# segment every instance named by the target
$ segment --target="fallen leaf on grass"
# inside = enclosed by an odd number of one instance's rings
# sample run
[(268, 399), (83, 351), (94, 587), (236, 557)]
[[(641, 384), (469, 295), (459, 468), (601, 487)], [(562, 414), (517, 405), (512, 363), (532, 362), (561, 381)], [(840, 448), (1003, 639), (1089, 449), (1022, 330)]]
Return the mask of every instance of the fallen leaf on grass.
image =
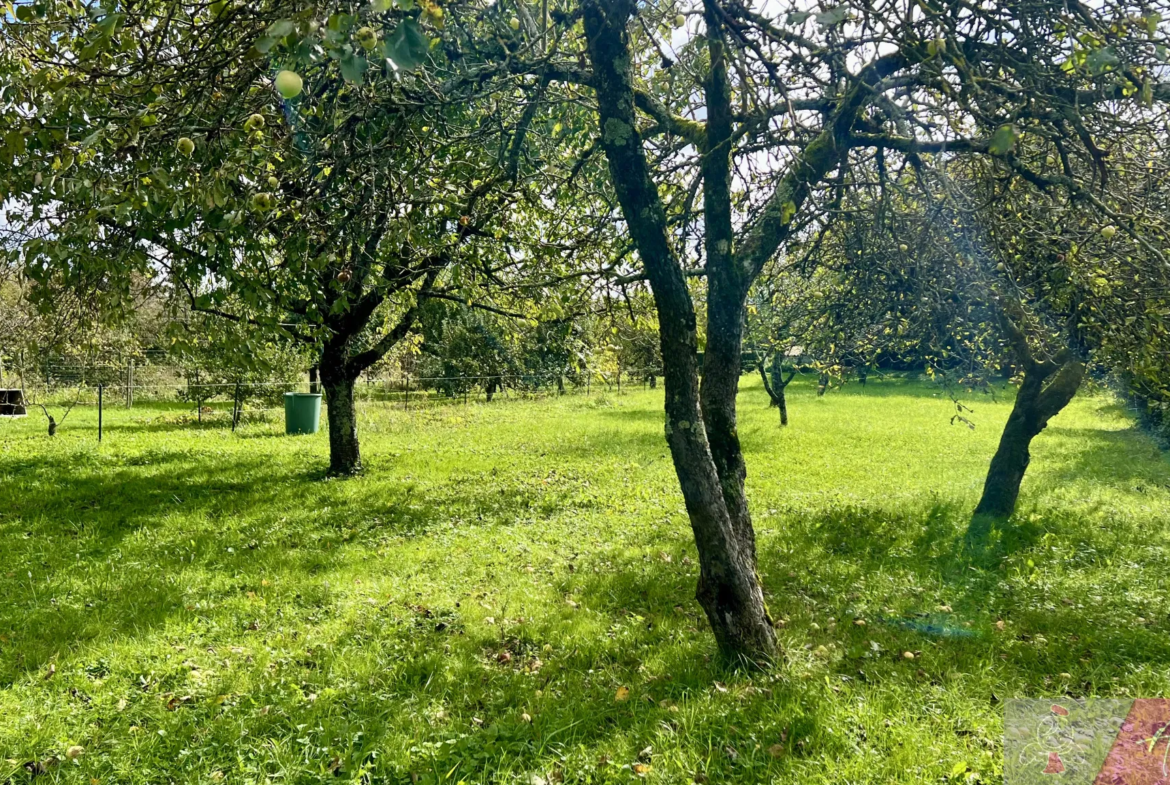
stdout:
[(616, 691), (614, 699), (616, 702), (620, 702), (628, 700), (630, 696), (630, 688), (624, 685), (619, 687)]

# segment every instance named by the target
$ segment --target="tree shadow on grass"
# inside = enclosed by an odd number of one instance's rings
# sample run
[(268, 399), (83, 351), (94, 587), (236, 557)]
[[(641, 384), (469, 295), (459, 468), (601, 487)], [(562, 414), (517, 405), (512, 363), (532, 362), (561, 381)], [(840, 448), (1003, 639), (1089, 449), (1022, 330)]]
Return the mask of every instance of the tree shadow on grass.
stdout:
[[(962, 534), (968, 515), (965, 506), (942, 502), (912, 513), (888, 511), (878, 506), (852, 506), (789, 522), (804, 532), (813, 549), (793, 556), (772, 536), (763, 541), (760, 566), (773, 577), (767, 583), (774, 612), (808, 616), (809, 610), (837, 619), (856, 644), (867, 636), (875, 618), (886, 618), (904, 650), (928, 643), (954, 668), (973, 667), (975, 659), (988, 653), (1004, 654), (1005, 684), (1023, 683), (1035, 690), (1052, 690), (1052, 675), (1063, 672), (1073, 674), (1065, 686), (1083, 693), (1111, 686), (1098, 670), (1104, 666), (1117, 672), (1144, 665), (1160, 668), (1170, 664), (1170, 651), (1158, 643), (1170, 624), (1144, 625), (1138, 631), (1126, 619), (1134, 613), (1124, 590), (1111, 597), (1086, 596), (1086, 587), (1110, 564), (1138, 557), (1133, 540), (1105, 527), (1086, 526), (1083, 514), (1068, 509), (1038, 512), (1006, 528), (1000, 542), (980, 558), (972, 558), (963, 547)], [(867, 598), (861, 588), (875, 578), (903, 591)], [(1058, 560), (1052, 554), (1051, 543), (1060, 542), (1066, 550)], [(847, 624), (852, 617), (867, 619), (867, 625), (851, 628)], [(1046, 640), (1053, 645), (1026, 645)], [(1003, 630), (994, 622), (1007, 619)]]
[(1049, 427), (1039, 439), (1052, 439), (1053, 443), (1045, 447), (1054, 460), (1050, 462), (1059, 466), (1044, 466), (1041, 475), (1045, 481), (1057, 485), (1073, 481), (1090, 480), (1095, 483), (1110, 485), (1129, 490), (1142, 485), (1170, 488), (1170, 464), (1149, 459), (1158, 453), (1158, 448), (1137, 425), (1121, 430), (1065, 427), (1058, 424)]
[(153, 448), (117, 461), (84, 452), (0, 461), (0, 547), (6, 555), (0, 573), (0, 633), (20, 642), (19, 646), (0, 645), (0, 685), (9, 684), (23, 673), (41, 670), (56, 657), (89, 644), (128, 635), (142, 635), (173, 620), (194, 622), (202, 613), (183, 586), (219, 581), (213, 575), (238, 575), (241, 583), (256, 583), (249, 576), (276, 574), (303, 576), (308, 581), (336, 566), (343, 546), (358, 542), (377, 544), (392, 538), (421, 535), (458, 518), (461, 526), (510, 525), (550, 513), (548, 496), (535, 489), (471, 489), (458, 483), (425, 489), (412, 482), (386, 477), (315, 481), (321, 472), (253, 456), (208, 455), (192, 462), (192, 451)]
[[(611, 759), (600, 767), (654, 763), (658, 749), (674, 748), (669, 777), (701, 771), (714, 782), (794, 781), (811, 758), (828, 764), (868, 755), (858, 741), (899, 738), (893, 726), (916, 725), (935, 733), (977, 734), (988, 729), (967, 727), (971, 714), (948, 714), (967, 704), (977, 713), (996, 714), (996, 702), (1014, 694), (1107, 693), (1113, 676), (1141, 666), (1166, 667), (1170, 656), (1151, 631), (1137, 644), (1124, 624), (1103, 625), (1092, 610), (1071, 605), (1037, 612), (1032, 596), (998, 592), (1004, 573), (968, 579), (941, 568), (956, 523), (944, 507), (929, 515), (928, 532), (914, 532), (887, 549), (850, 549), (836, 557), (860, 573), (883, 570), (898, 577), (904, 590), (932, 585), (956, 606), (950, 624), (972, 634), (949, 637), (883, 623), (879, 613), (868, 614), (867, 626), (851, 625), (851, 614), (889, 599), (857, 582), (853, 569), (822, 573), (766, 547), (761, 566), (771, 575), (795, 573), (795, 578), (765, 580), (773, 613), (793, 621), (779, 632), (785, 648), (784, 661), (771, 671), (756, 673), (728, 671), (715, 656), (709, 630), (693, 598), (696, 569), (688, 551), (673, 539), (659, 555), (598, 554), (580, 562), (563, 584), (577, 605), (572, 610), (550, 607), (519, 623), (457, 637), (423, 630), (375, 690), (384, 705), (397, 706), (368, 731), (390, 743), (397, 724), (415, 721), (417, 748), (428, 754), (385, 764), (384, 776), (439, 783), (450, 769), (467, 782), (485, 782), (529, 771), (547, 777), (560, 766), (571, 766), (575, 782), (595, 773), (600, 755)], [(855, 718), (844, 737), (839, 726), (843, 706), (888, 705), (888, 714)], [(419, 726), (418, 716), (430, 705), (442, 718)], [(927, 713), (907, 695), (948, 707)], [(996, 615), (1009, 620), (1005, 631), (994, 627)], [(1052, 681), (1059, 671), (1070, 671), (1069, 679)], [(289, 725), (313, 720), (290, 716)]]

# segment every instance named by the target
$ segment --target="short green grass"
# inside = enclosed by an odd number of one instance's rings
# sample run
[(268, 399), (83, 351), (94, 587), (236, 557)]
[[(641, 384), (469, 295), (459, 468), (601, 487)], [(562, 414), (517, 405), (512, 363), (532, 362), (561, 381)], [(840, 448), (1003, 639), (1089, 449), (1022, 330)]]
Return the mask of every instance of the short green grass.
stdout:
[(1009, 406), (1009, 395), (971, 397), (976, 429), (949, 424), (954, 405), (937, 387), (891, 377), (818, 397), (809, 381), (791, 387), (792, 424), (782, 431), (755, 378), (745, 377), (740, 409), (762, 573), (785, 654), (770, 672), (724, 670), (693, 596), (697, 561), (662, 435), (661, 389), (405, 412), (374, 404), (362, 410), (364, 477), (325, 480), (326, 438), (282, 436), (277, 423), (248, 423), (233, 435), (220, 416), (201, 427), (177, 405), (106, 410), (106, 441), (96, 444), (94, 410), (77, 408), (55, 440), (43, 435), (41, 417), (0, 424), (0, 782), (139, 783), (623, 783), (784, 783), (997, 782), (1001, 776), (1002, 701), (1013, 696), (1077, 695), (1152, 696), (1169, 693), (1170, 465), (1107, 395), (1080, 396), (1037, 440), (1015, 527), (998, 540), (990, 561), (968, 565), (960, 556), (961, 535)]

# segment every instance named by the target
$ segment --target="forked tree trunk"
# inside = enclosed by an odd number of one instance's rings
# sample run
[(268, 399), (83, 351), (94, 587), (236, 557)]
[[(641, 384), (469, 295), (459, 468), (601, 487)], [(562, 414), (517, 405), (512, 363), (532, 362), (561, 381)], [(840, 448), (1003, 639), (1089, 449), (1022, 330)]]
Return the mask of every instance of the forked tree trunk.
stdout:
[(709, 326), (702, 395), (700, 403), (695, 312), (682, 269), (671, 250), (665, 213), (646, 161), (634, 113), (629, 43), (625, 25), (634, 7), (632, 2), (592, 2), (582, 4), (588, 51), (593, 64), (601, 125), (601, 141), (621, 208), (646, 269), (658, 310), (665, 390), (666, 436), (695, 538), (701, 568), (696, 597), (703, 608), (722, 653), (733, 660), (765, 661), (773, 656), (777, 644), (757, 574), (754, 541), (743, 491), (742, 457), (735, 431), (735, 393), (738, 383), (742, 301), (747, 289), (732, 281), (714, 297)]
[(796, 370), (791, 370), (787, 379), (783, 378), (782, 355), (778, 353), (773, 356), (770, 381), (763, 362), (758, 367), (767, 393), (770, 399), (770, 405), (778, 407), (780, 415), (780, 423), (782, 427), (788, 425), (788, 414), (786, 404), (786, 388), (795, 376)]
[(987, 475), (982, 496), (968, 528), (967, 537), (974, 545), (986, 541), (995, 522), (1005, 520), (1014, 513), (1022, 481), (1030, 461), (1030, 445), (1032, 440), (1045, 429), (1050, 419), (1062, 410), (1073, 398), (1083, 379), (1084, 366), (1079, 360), (1067, 359), (1067, 351), (1060, 362), (1027, 362), (1025, 374)]
[[(754, 537), (744, 490), (744, 463), (736, 431), (735, 400), (739, 377), (745, 297), (752, 282), (792, 234), (795, 218), (818, 184), (841, 163), (849, 148), (848, 139), (875, 86), (893, 70), (893, 59), (866, 68), (840, 101), (831, 122), (800, 151), (773, 188), (763, 207), (737, 235), (732, 215), (731, 171), (735, 110), (729, 77), (724, 11), (715, 0), (705, 0), (703, 7), (709, 63), (704, 88), (707, 115), (705, 125), (671, 115), (669, 110), (634, 93), (627, 23), (637, 10), (637, 0), (582, 0), (581, 6), (600, 120), (600, 141), (626, 225), (646, 271), (658, 311), (664, 368), (668, 440), (694, 532), (701, 568), (698, 596), (724, 655), (759, 663), (775, 654), (776, 642), (757, 573)], [(670, 242), (674, 234), (650, 171), (635, 115), (635, 104), (701, 151), (708, 315), (702, 391), (698, 385), (696, 318), (685, 275)]]

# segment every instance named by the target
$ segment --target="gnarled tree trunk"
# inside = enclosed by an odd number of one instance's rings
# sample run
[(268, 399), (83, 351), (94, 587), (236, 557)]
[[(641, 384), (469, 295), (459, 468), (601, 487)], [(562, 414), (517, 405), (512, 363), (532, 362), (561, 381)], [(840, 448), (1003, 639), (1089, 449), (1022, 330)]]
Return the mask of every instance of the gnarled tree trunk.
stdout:
[(986, 540), (994, 523), (1009, 518), (1014, 512), (1022, 481), (1030, 461), (1030, 445), (1033, 439), (1044, 430), (1050, 419), (1062, 410), (1073, 398), (1083, 378), (1085, 366), (1079, 361), (1066, 356), (1057, 361), (1028, 363), (1011, 413), (1005, 426), (996, 452), (992, 459), (985, 482), (982, 496), (968, 528), (968, 539), (976, 543)]
[[(996, 452), (991, 462), (980, 501), (968, 526), (967, 539), (969, 544), (979, 546), (985, 543), (994, 524), (1010, 517), (1014, 512), (1022, 481), (1030, 461), (1030, 443), (1071, 400), (1082, 382), (1085, 370), (1084, 364), (1067, 349), (1063, 349), (1051, 359), (1035, 360), (1026, 336), (1009, 313), (1004, 311), (999, 319), (1025, 373)], [(1009, 304), (1008, 308), (1018, 317), (1023, 316), (1022, 308), (1017, 304)]]

